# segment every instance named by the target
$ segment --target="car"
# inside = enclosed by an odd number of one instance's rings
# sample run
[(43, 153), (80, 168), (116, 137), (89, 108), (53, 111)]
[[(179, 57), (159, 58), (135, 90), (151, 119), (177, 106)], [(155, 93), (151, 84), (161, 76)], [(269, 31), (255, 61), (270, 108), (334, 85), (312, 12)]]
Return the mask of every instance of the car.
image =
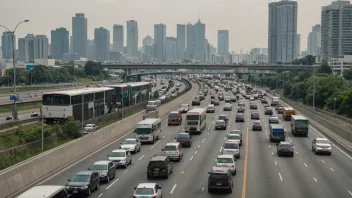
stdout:
[(215, 106), (219, 106), (220, 102), (219, 98), (215, 98), (213, 103)]
[(199, 101), (201, 101), (199, 96), (196, 96), (192, 101), (192, 106), (198, 105), (199, 106), (201, 102)]
[(237, 113), (236, 115), (235, 122), (245, 122), (244, 113)]
[(168, 126), (173, 125), (181, 125), (182, 123), (182, 116), (180, 112), (178, 111), (173, 111), (169, 113), (168, 118)]
[(116, 169), (115, 164), (111, 161), (103, 160), (105, 161), (99, 161), (95, 162), (90, 170), (92, 170), (98, 172), (100, 176), (100, 181), (105, 181), (108, 183), (109, 183), (111, 179), (115, 178), (116, 174)]
[(261, 99), (262, 104), (268, 104), (267, 100), (264, 98)]
[(222, 155), (218, 155), (216, 159), (216, 166), (218, 167), (222, 167), (227, 168), (231, 171), (232, 175), (236, 175), (237, 172), (236, 167), (236, 158), (234, 158), (234, 156), (230, 154), (220, 154)]
[(86, 134), (96, 131), (98, 128), (98, 126), (94, 124), (87, 124), (84, 128), (83, 133)]
[(6, 120), (12, 120), (13, 118), (13, 116), (12, 115), (8, 115), (7, 117), (6, 115)]
[(215, 130), (222, 129), (222, 130), (226, 130), (227, 126), (227, 123), (223, 120), (217, 120), (215, 123)]
[(247, 99), (250, 99), (251, 97), (252, 96), (248, 94), (244, 96), (246, 100)]
[(238, 103), (238, 107), (245, 107), (245, 102), (243, 101), (239, 101)]
[(251, 102), (250, 105), (250, 109), (257, 109), (257, 104), (253, 102)]
[(231, 102), (236, 102), (237, 100), (235, 96), (231, 96), (230, 98)]
[(251, 101), (255, 101), (255, 98), (254, 97), (250, 97), (249, 101), (250, 100)]
[(264, 108), (269, 107), (269, 104), (265, 103), (264, 105), (263, 103)]
[(264, 111), (265, 115), (273, 115), (273, 110), (269, 107), (265, 107), (265, 113)]
[(160, 156), (154, 155), (149, 162), (147, 168), (147, 176), (148, 180), (149, 180), (156, 177), (161, 177), (168, 178), (169, 176), (173, 171), (173, 163), (168, 156)]
[(253, 121), (252, 129), (253, 131), (258, 130), (260, 130), (261, 132), (262, 128), (261, 123), (258, 119), (258, 121)]
[(239, 146), (242, 146), (242, 140), (241, 142), (242, 137), (238, 134), (230, 134), (226, 136), (224, 142), (235, 142), (239, 144)]
[(31, 117), (38, 117), (39, 115), (39, 113), (34, 111), (31, 113)]
[(155, 183), (139, 183), (137, 187), (134, 188), (135, 190), (133, 197), (134, 198), (162, 198), (162, 187)]
[(198, 95), (201, 101), (205, 99), (205, 96), (203, 92), (199, 92)]
[(128, 165), (132, 164), (132, 161), (131, 152), (127, 150), (123, 149), (116, 149), (118, 150), (113, 150), (109, 156), (108, 154), (108, 160), (112, 161), (115, 165), (117, 169), (117, 167), (122, 167), (127, 168)]
[(181, 105), (179, 109), (180, 113), (187, 113), (189, 110), (189, 104), (181, 104)]
[(279, 156), (284, 155), (288, 155), (292, 157), (294, 157), (294, 145), (291, 144), (291, 142), (282, 142), (281, 140), (281, 142), (277, 144), (277, 155)]
[(177, 137), (175, 137), (176, 141), (180, 143), (182, 146), (183, 147), (191, 147), (192, 143), (192, 136), (188, 133), (179, 133)]
[(275, 110), (278, 110), (282, 108), (282, 109), (285, 108), (281, 105), (277, 105), (275, 108)]
[(280, 106), (277, 108), (277, 113), (280, 114), (282, 114), (284, 110), (284, 107)]
[(326, 154), (331, 155), (332, 151), (331, 152), (332, 148), (331, 150), (331, 144), (328, 139), (324, 138), (315, 138), (314, 140), (313, 138), (312, 145), (312, 150), (317, 156), (317, 154), (322, 153)]
[(214, 99), (215, 97), (215, 95), (211, 95), (211, 99)]
[(279, 118), (277, 116), (271, 115), (269, 118), (269, 123), (279, 123)]
[(240, 141), (242, 144), (242, 132), (239, 130), (230, 130), (230, 132), (226, 135), (236, 134), (240, 135), (240, 139), (241, 137)]
[(232, 111), (232, 105), (229, 103), (225, 103), (223, 110), (226, 111)]
[(141, 149), (141, 145), (140, 141), (139, 141), (135, 138), (127, 138), (129, 139), (125, 139), (121, 144), (120, 142), (120, 147), (121, 149), (125, 149), (133, 153), (141, 152), (140, 151)]
[(183, 158), (183, 154), (182, 145), (178, 142), (174, 142), (172, 143), (167, 143), (163, 149), (162, 150), (162, 154), (163, 156), (167, 156), (172, 160), (182, 161), (180, 160)]
[(226, 123), (227, 125), (228, 120), (228, 116), (223, 114), (224, 115), (219, 115), (218, 120), (224, 120)]
[(206, 113), (214, 113), (215, 112), (215, 108), (214, 104), (210, 104), (210, 106), (209, 104), (206, 110)]
[(237, 110), (238, 113), (244, 113), (245, 111), (245, 107), (243, 107), (239, 106)]
[(239, 159), (240, 157), (240, 145), (239, 147), (238, 143), (234, 142), (225, 142), (222, 148), (223, 148), (222, 150), (222, 154), (232, 154), (235, 158)]
[(92, 191), (94, 190), (98, 190), (100, 186), (100, 174), (96, 171), (92, 171), (88, 170), (90, 171), (82, 171), (75, 174), (72, 178), (68, 180), (68, 182), (66, 186), (67, 192), (71, 195), (82, 195), (90, 196)]
[(257, 111), (252, 111), (251, 114), (251, 119), (258, 119), (259, 120), (260, 119), (259, 112)]
[(233, 185), (233, 178), (230, 169), (222, 167), (213, 167), (211, 171), (212, 172), (208, 172), (209, 175), (208, 180), (208, 193), (212, 193), (215, 190), (226, 190), (230, 193), (232, 193)]

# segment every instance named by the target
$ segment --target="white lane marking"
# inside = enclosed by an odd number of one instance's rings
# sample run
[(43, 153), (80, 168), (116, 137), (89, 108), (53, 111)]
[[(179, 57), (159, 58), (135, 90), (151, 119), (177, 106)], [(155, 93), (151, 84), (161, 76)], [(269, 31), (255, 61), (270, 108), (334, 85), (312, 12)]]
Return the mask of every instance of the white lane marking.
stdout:
[(220, 153), (222, 149), (222, 145), (220, 148)]
[(99, 198), (104, 194), (102, 193), (97, 197)]
[(169, 125), (167, 124), (165, 124), (165, 127)]
[(351, 196), (352, 196), (352, 192), (350, 191), (348, 191)]
[(292, 142), (292, 139), (291, 141), (290, 137), (287, 138)]
[(193, 155), (190, 159), (190, 162), (192, 160), (194, 156)]
[(183, 170), (181, 174), (184, 174), (184, 172)]
[(152, 149), (162, 140), (160, 140), (156, 142), (151, 148)]
[[(203, 144), (205, 140), (205, 137), (202, 142)], [(209, 133), (208, 132), (208, 134), (209, 134)]]
[(307, 167), (308, 167), (306, 163), (303, 164)]
[(127, 169), (123, 172), (125, 173), (129, 170)]
[(272, 154), (273, 156), (273, 151)]
[(196, 155), (198, 151), (195, 151), (195, 153)]
[(324, 163), (325, 165), (325, 161), (324, 160), (320, 160)]
[(165, 137), (164, 135), (162, 139), (166, 138)]
[(283, 181), (281, 174), (279, 173), (280, 180)]
[(200, 145), (197, 147), (200, 148)]
[(334, 172), (334, 169), (330, 168), (330, 170)]
[(140, 157), (139, 160), (141, 160), (144, 156), (144, 155)]
[(277, 162), (275, 160), (275, 165), (277, 165)]
[(175, 184), (172, 189), (170, 193), (171, 194), (173, 194), (173, 192), (175, 189), (177, 185), (178, 184)]
[(106, 189), (107, 190), (119, 180), (119, 178), (117, 178), (114, 182), (109, 185)]
[(317, 180), (314, 176), (313, 178), (315, 181), (316, 183), (317, 181)]
[(297, 150), (296, 153), (297, 154), (298, 154)]
[(172, 131), (168, 132), (168, 134), (172, 133), (170, 132)]
[(203, 186), (202, 191), (204, 191), (204, 187)]
[(269, 148), (271, 148), (271, 145), (269, 145)]
[(208, 136), (210, 134), (208, 131)]

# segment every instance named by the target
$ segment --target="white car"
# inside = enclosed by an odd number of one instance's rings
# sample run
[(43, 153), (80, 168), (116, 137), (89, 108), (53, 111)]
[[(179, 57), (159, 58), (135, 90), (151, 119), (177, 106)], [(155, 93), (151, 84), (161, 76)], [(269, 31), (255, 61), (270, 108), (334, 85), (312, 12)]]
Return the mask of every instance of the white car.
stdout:
[(127, 150), (133, 153), (141, 152), (140, 151), (141, 147), (141, 143), (135, 138), (130, 138), (126, 139), (121, 143), (120, 148), (123, 149)]
[(269, 119), (269, 123), (279, 123), (279, 118), (276, 116), (270, 116)]
[(121, 167), (121, 166), (125, 168), (130, 164), (132, 164), (132, 161), (131, 152), (124, 149), (120, 149), (116, 150), (113, 150), (109, 156), (108, 154), (108, 160), (112, 161), (115, 165), (117, 167)]
[(94, 124), (87, 124), (84, 128), (83, 132), (84, 134), (88, 134), (88, 133), (96, 131), (98, 128), (99, 127)]
[(215, 160), (216, 162), (216, 166), (219, 167), (229, 168), (232, 174), (235, 175), (236, 175), (236, 160), (232, 154), (221, 154), (223, 155), (218, 155), (217, 159)]
[(226, 142), (236, 142), (239, 146), (243, 146), (242, 145), (241, 139), (242, 139), (240, 135), (238, 134), (230, 134), (226, 136), (225, 141)]
[(136, 188), (135, 186), (134, 198), (162, 198), (162, 187), (155, 183), (140, 183)]
[(240, 157), (240, 149), (239, 145), (235, 142), (225, 142), (225, 144), (223, 146), (222, 154), (231, 154), (237, 158), (239, 159)]
[(324, 138), (315, 138), (312, 142), (312, 151), (316, 153), (315, 154), (321, 153), (325, 153), (329, 155), (331, 155), (331, 144), (328, 139)]

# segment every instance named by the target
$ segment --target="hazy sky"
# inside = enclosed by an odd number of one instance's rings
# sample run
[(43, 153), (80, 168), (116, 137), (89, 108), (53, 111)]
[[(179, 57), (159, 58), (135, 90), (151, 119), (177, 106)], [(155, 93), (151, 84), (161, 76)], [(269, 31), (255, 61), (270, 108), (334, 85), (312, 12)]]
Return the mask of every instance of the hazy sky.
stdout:
[[(77, 13), (85, 13), (88, 20), (88, 38), (93, 40), (94, 34), (94, 28), (101, 27), (109, 29), (112, 37), (112, 30), (113, 24), (122, 24), (126, 27), (126, 21), (132, 19), (138, 21), (139, 33), (139, 45), (142, 45), (142, 39), (147, 35), (154, 37), (154, 24), (161, 23), (166, 24), (167, 36), (176, 37), (176, 24), (185, 24), (189, 22), (194, 23), (200, 18), (202, 22), (206, 24), (206, 37), (213, 46), (217, 47), (217, 30), (222, 29), (227, 29), (230, 33), (230, 51), (239, 52), (242, 48), (244, 52), (254, 47), (267, 48), (268, 24), (268, 3), (273, 2), (272, 0), (0, 0), (0, 25), (4, 25), (11, 29), (20, 21), (25, 19), (29, 19), (30, 23), (22, 24), (16, 31), (17, 38), (23, 37), (28, 33), (48, 35), (49, 39), (51, 30), (60, 27), (66, 27), (72, 35), (72, 17)], [(307, 49), (307, 37), (313, 25), (320, 24), (321, 7), (329, 4), (334, 0), (297, 0), (298, 4), (298, 31), (301, 35), (301, 50)], [(3, 30), (0, 26), (0, 34)], [(126, 29), (125, 30), (125, 40), (126, 38)]]

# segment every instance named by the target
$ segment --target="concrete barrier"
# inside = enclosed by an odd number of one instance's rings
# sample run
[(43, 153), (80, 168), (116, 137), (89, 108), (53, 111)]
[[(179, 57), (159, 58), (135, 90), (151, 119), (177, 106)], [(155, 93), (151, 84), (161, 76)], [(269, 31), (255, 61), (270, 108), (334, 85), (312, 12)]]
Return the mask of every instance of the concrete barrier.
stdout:
[[(58, 171), (64, 167), (94, 151), (98, 148), (121, 137), (134, 129), (138, 122), (140, 122), (145, 114), (145, 110), (133, 115), (101, 129), (96, 132), (70, 142), (31, 158), (21, 163), (0, 171), (0, 198), (3, 198), (13, 196), (34, 185), (42, 179)], [(162, 117), (180, 105), (183, 101), (192, 97), (198, 93), (198, 86), (193, 86), (191, 90), (166, 104), (159, 107), (159, 117)]]

